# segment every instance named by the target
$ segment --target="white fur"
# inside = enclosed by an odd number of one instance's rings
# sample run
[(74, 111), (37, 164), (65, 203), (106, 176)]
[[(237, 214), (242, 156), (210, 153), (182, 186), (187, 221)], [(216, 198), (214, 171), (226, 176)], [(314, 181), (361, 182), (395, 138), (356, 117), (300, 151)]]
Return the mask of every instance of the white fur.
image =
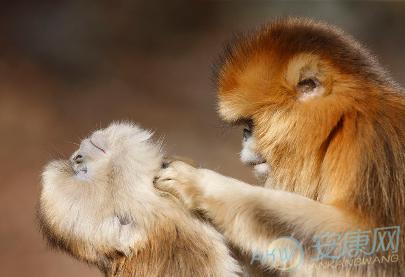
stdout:
[(254, 164), (263, 162), (263, 158), (260, 157), (256, 150), (256, 142), (253, 136), (250, 136), (242, 141), (242, 150), (240, 154), (240, 158), (243, 163), (248, 164)]
[(254, 137), (255, 136), (249, 136), (248, 138), (244, 138), (242, 142), (242, 149), (240, 153), (240, 157), (241, 161), (245, 164), (253, 167), (253, 171), (256, 177), (260, 180), (264, 180), (268, 176), (270, 168), (269, 167), (265, 160), (258, 152), (256, 148), (256, 141)]

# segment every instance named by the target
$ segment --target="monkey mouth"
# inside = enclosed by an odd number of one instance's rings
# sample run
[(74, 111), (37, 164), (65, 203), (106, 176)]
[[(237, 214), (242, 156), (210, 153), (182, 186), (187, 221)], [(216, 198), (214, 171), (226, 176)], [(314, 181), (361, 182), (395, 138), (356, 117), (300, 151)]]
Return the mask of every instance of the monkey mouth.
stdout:
[(264, 160), (252, 161), (247, 163), (247, 165), (253, 167), (263, 164), (267, 163), (267, 161), (263, 159)]
[(85, 173), (86, 175), (87, 171), (87, 167), (83, 166), (85, 167), (79, 168), (77, 168), (73, 167), (73, 169), (75, 173), (75, 175), (77, 175), (81, 173)]
[(260, 165), (268, 163), (266, 162), (268, 161), (261, 156), (262, 155), (257, 154), (256, 153), (255, 158), (247, 160), (244, 161), (244, 162), (247, 166), (254, 167)]

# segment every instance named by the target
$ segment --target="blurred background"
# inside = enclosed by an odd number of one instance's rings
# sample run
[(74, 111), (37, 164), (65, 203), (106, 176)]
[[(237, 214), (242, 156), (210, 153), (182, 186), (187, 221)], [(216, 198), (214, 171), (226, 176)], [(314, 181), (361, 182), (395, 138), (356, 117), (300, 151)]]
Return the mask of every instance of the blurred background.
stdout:
[(168, 153), (190, 157), (205, 166), (246, 181), (254, 182), (249, 170), (241, 165), (238, 159), (241, 137), (241, 129), (224, 127), (216, 115), (215, 90), (211, 81), (211, 65), (220, 51), (223, 44), (234, 32), (249, 30), (278, 16), (293, 15), (307, 16), (336, 24), (359, 39), (372, 50), (400, 83), (405, 83), (405, 3), (400, 1), (179, 1), (78, 1), (21, 1), (1, 1), (0, 12), (0, 269), (0, 276), (100, 276), (97, 270), (74, 260), (64, 254), (49, 250), (39, 234), (35, 218), (35, 209), (40, 189), (40, 173), (46, 162), (62, 156), (66, 157), (75, 150), (77, 142), (91, 131), (104, 126), (114, 120), (132, 120), (156, 132), (156, 138), (164, 137)]

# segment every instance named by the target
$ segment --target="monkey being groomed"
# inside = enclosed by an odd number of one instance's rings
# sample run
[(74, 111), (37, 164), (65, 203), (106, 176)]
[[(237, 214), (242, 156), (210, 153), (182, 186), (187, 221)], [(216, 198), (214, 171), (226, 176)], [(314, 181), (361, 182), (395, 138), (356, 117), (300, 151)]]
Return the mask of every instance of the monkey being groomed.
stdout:
[(95, 265), (108, 276), (219, 276), (237, 276), (240, 268), (231, 256), (222, 236), (212, 227), (195, 218), (175, 201), (155, 190), (153, 186), (153, 181), (162, 164), (162, 148), (151, 140), (151, 133), (141, 129), (132, 124), (111, 124), (108, 128), (94, 132), (89, 138), (82, 140), (79, 148), (69, 160), (52, 161), (43, 171), (42, 190), (40, 199), (39, 216), (41, 228), (51, 245), (63, 250), (78, 259)]

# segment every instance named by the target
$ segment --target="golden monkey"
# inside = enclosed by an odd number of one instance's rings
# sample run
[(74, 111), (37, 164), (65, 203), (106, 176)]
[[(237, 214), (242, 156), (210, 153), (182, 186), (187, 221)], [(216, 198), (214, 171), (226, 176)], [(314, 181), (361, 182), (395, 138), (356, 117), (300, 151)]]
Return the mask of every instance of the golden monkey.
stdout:
[[(252, 33), (239, 37), (226, 47), (217, 75), (219, 113), (222, 119), (233, 124), (246, 123), (241, 160), (251, 166), (263, 182), (262, 187), (253, 186), (206, 169), (198, 169), (181, 162), (174, 162), (162, 171), (156, 184), (160, 189), (174, 193), (183, 200), (188, 208), (202, 211), (235, 247), (243, 253), (252, 257), (258, 254), (265, 256), (271, 250), (277, 248), (280, 236), (292, 236), (300, 242), (305, 254), (304, 262), (293, 271), (282, 273), (292, 276), (405, 276), (405, 101), (404, 90), (394, 82), (371, 54), (355, 40), (336, 27), (307, 19), (288, 18), (275, 21)], [(335, 267), (320, 267), (316, 260), (315, 239), (328, 232), (345, 235), (358, 231), (369, 238), (369, 244), (355, 255), (346, 255), (351, 246), (342, 239), (338, 240), (330, 255), (337, 258), (343, 252), (348, 259), (379, 258), (385, 255), (396, 257), (390, 262), (383, 262)], [(396, 246), (382, 253), (380, 237), (374, 235), (376, 228), (392, 227)], [(260, 259), (263, 272), (281, 273), (281, 269), (291, 269), (287, 266), (267, 259)], [(366, 247), (372, 247), (375, 238), (379, 251), (370, 256)], [(383, 241), (388, 244), (388, 235)]]

